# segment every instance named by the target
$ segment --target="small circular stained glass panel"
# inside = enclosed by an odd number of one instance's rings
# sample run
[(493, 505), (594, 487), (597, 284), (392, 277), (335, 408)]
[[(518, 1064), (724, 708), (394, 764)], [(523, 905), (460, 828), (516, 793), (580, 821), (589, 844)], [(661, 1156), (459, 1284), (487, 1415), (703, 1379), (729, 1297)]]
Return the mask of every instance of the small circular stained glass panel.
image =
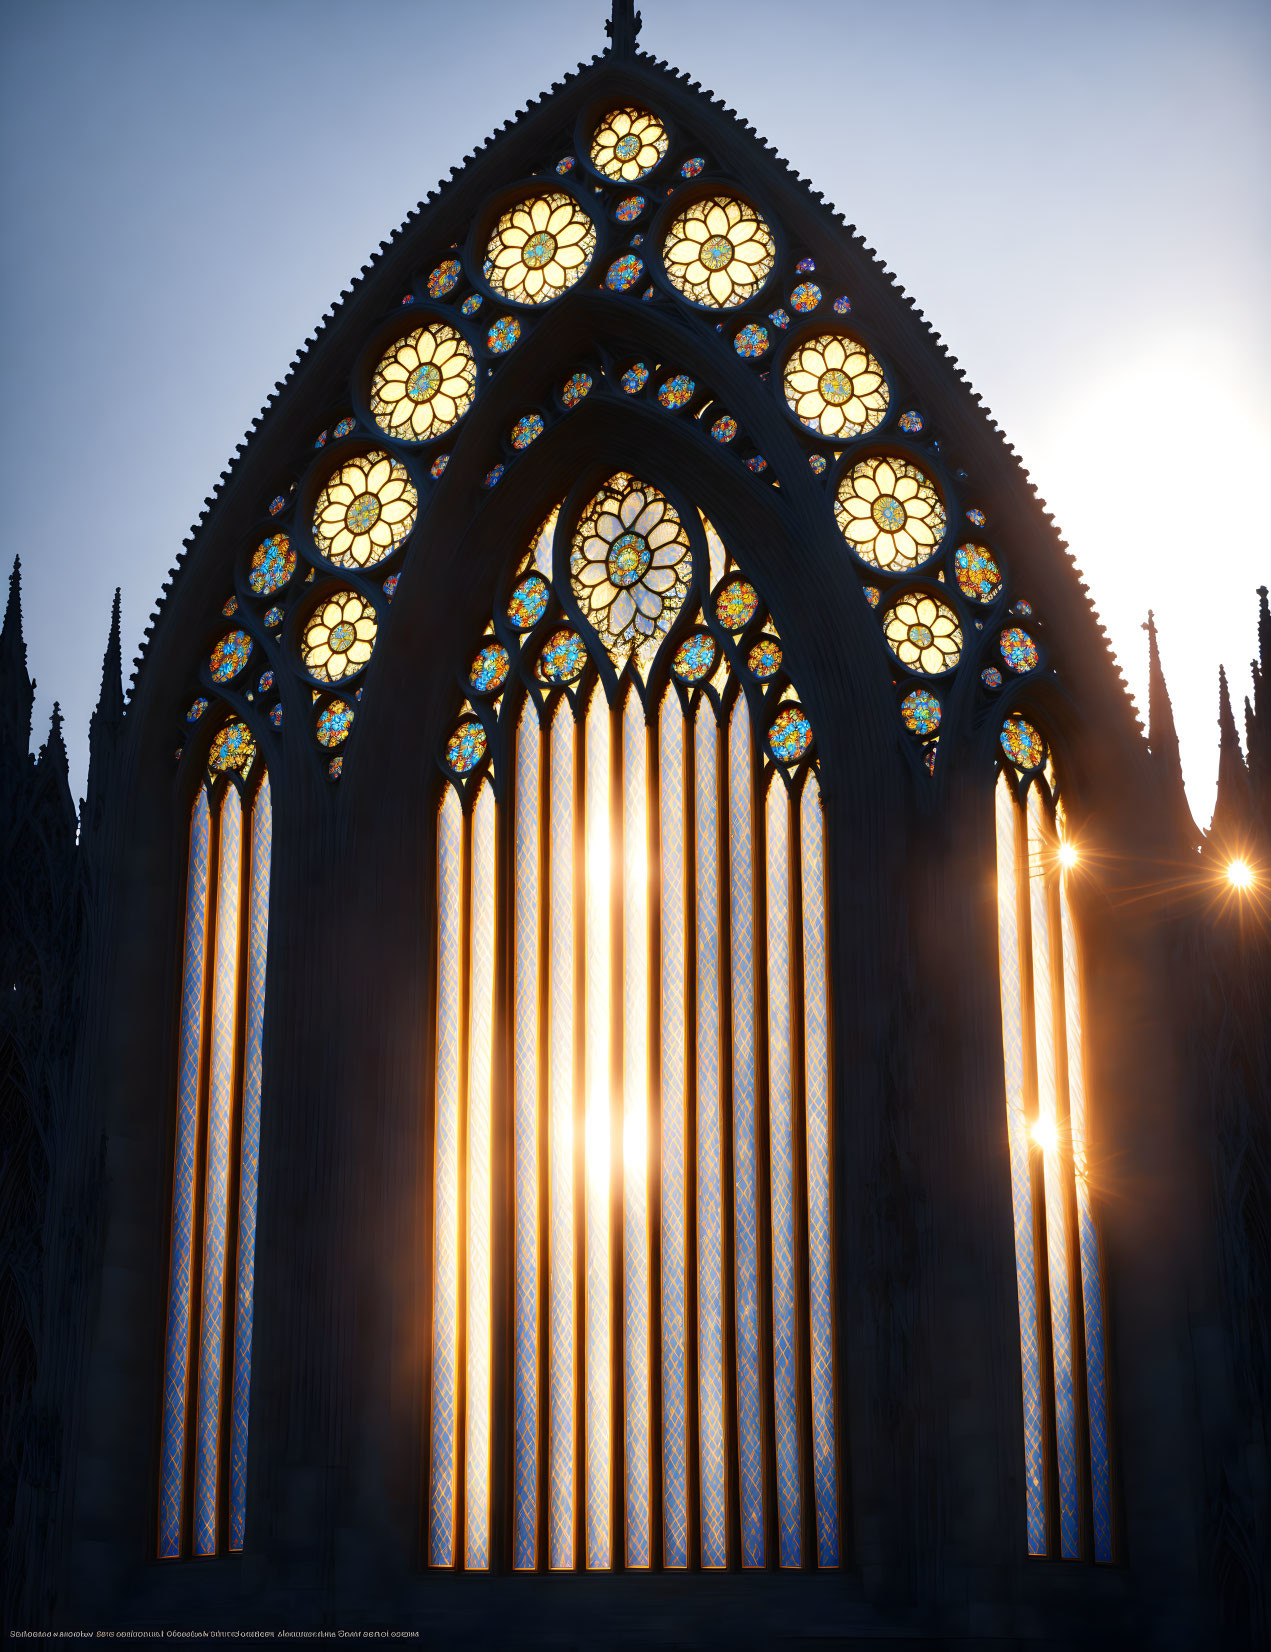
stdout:
[(317, 737), (320, 743), (329, 748), (341, 744), (346, 738), (351, 729), (354, 716), (353, 707), (342, 701), (335, 701), (323, 709), (318, 718), (316, 728)]
[(754, 587), (745, 579), (735, 579), (725, 586), (716, 599), (716, 612), (721, 624), (729, 631), (739, 632), (748, 625), (758, 610), (759, 602), (758, 595)]
[(307, 670), (320, 681), (339, 682), (352, 676), (362, 669), (370, 658), (375, 644), (377, 628), (374, 610), (353, 590), (343, 589), (332, 592), (311, 616), (304, 630), (301, 648), (303, 662)]
[(695, 380), (684, 374), (677, 374), (663, 384), (658, 393), (658, 399), (661, 405), (668, 410), (677, 410), (689, 405), (695, 390)]
[(716, 645), (708, 633), (696, 632), (684, 640), (677, 649), (672, 662), (672, 671), (683, 681), (691, 683), (699, 682), (708, 676), (714, 667), (716, 656)]
[(462, 720), (457, 725), (447, 741), (445, 752), (445, 760), (450, 769), (458, 775), (465, 775), (475, 768), (485, 754), (488, 743), (482, 724), (474, 720)]
[(507, 679), (510, 667), (509, 656), (506, 649), (496, 643), (489, 643), (482, 648), (473, 659), (469, 671), (469, 682), (473, 689), (480, 693), (493, 693), (503, 686)]
[(536, 305), (552, 301), (577, 282), (585, 271), (596, 245), (596, 230), (589, 215), (573, 197), (560, 191), (522, 201), (501, 216), (489, 240), (484, 273), (491, 286), (509, 300)]
[(846, 334), (824, 334), (796, 345), (785, 366), (782, 383), (788, 405), (803, 424), (821, 436), (836, 438), (856, 436), (878, 427), (887, 412), (889, 397), (881, 366), (863, 344)]
[(839, 529), (856, 553), (873, 566), (893, 570), (911, 569), (930, 558), (943, 536), (946, 520), (944, 508), (933, 482), (917, 466), (894, 456), (865, 458), (844, 475), (836, 491), (835, 514)]
[(810, 723), (801, 707), (788, 704), (780, 710), (769, 731), (769, 744), (773, 754), (780, 762), (787, 765), (792, 764), (804, 756), (812, 745), (812, 731)]
[(439, 436), (456, 424), (472, 404), (476, 389), (476, 366), (471, 348), (460, 333), (443, 322), (434, 322), (403, 337), (383, 355), (375, 371), (371, 391), (371, 412), (386, 435), (409, 441), (425, 441)]
[(210, 769), (218, 772), (235, 771), (246, 773), (250, 766), (256, 751), (255, 739), (242, 721), (232, 720), (215, 735), (209, 752), (208, 763)]
[(592, 165), (607, 177), (625, 182), (632, 182), (644, 176), (656, 166), (666, 153), (668, 138), (661, 121), (647, 109), (629, 106), (610, 111), (598, 125), (593, 136), (590, 153)]
[(1004, 630), (1000, 639), (1000, 649), (1003, 658), (1013, 671), (1021, 674), (1035, 669), (1039, 662), (1039, 652), (1035, 642), (1027, 632), (1017, 626)]
[(884, 633), (890, 649), (899, 662), (908, 669), (931, 676), (950, 670), (957, 664), (962, 648), (962, 634), (956, 612), (944, 602), (925, 592), (911, 591), (902, 594), (887, 612), (884, 621)]
[(926, 689), (913, 689), (901, 702), (902, 718), (907, 729), (921, 736), (929, 736), (937, 731), (941, 718), (941, 708), (939, 700)]
[(549, 638), (536, 664), (536, 673), (541, 681), (553, 685), (562, 685), (573, 681), (580, 676), (587, 663), (587, 652), (584, 644), (576, 632), (564, 628)]
[(566, 408), (572, 408), (579, 404), (591, 390), (593, 385), (592, 378), (587, 373), (579, 372), (572, 375), (563, 386), (560, 393), (561, 401)]
[(239, 674), (247, 664), (252, 648), (252, 640), (249, 634), (240, 629), (228, 633), (217, 642), (209, 658), (209, 667), (212, 677), (219, 682), (228, 682)]
[(674, 219), (663, 245), (663, 262), (670, 280), (684, 296), (699, 304), (725, 309), (743, 304), (757, 292), (771, 272), (775, 258), (775, 244), (771, 230), (758, 212), (739, 196), (719, 195), (696, 201)]
[(1045, 758), (1045, 746), (1042, 737), (1034, 727), (1022, 717), (1008, 717), (1004, 723), (1000, 737), (1001, 747), (1008, 757), (1018, 768), (1028, 771), (1040, 768)]
[(518, 630), (531, 630), (542, 618), (547, 609), (550, 593), (548, 583), (541, 575), (534, 573), (521, 580), (515, 587), (508, 601), (507, 616), (511, 624)]
[(283, 587), (295, 571), (296, 557), (286, 534), (271, 534), (261, 543), (253, 554), (249, 568), (248, 578), (251, 589), (257, 595), (270, 595)]
[(750, 649), (747, 660), (750, 671), (758, 680), (765, 681), (775, 676), (782, 663), (782, 649), (776, 638), (764, 635)]
[(344, 567), (369, 567), (383, 560), (406, 539), (414, 525), (418, 506), (418, 494), (404, 467), (386, 453), (375, 451), (348, 459), (331, 477), (319, 497), (314, 511), (313, 534), (318, 548), (333, 564)]
[(955, 576), (960, 590), (969, 599), (980, 602), (989, 602), (997, 596), (1002, 586), (1001, 574), (994, 558), (986, 548), (977, 544), (968, 543), (957, 547), (954, 559)]

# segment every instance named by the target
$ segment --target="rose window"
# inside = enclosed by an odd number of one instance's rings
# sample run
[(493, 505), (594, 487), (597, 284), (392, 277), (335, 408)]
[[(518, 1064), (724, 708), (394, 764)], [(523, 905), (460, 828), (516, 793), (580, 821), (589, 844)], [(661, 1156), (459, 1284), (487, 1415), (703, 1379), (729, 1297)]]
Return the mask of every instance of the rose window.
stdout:
[(760, 288), (774, 266), (775, 244), (769, 227), (753, 208), (739, 198), (718, 196), (697, 201), (674, 220), (663, 245), (663, 261), (670, 280), (689, 300), (713, 307), (733, 307), (744, 303)]
[(491, 286), (507, 299), (529, 304), (543, 304), (559, 296), (582, 277), (596, 245), (596, 231), (589, 216), (571, 196), (557, 191), (519, 203), (501, 216), (488, 244), (484, 273)]
[(834, 510), (840, 530), (857, 554), (876, 567), (896, 570), (914, 567), (930, 558), (945, 530), (945, 512), (935, 487), (925, 473), (912, 464), (893, 457), (865, 459), (844, 476), (839, 486)]
[(889, 397), (881, 366), (869, 351), (850, 336), (827, 334), (802, 343), (792, 353), (784, 369), (783, 384), (787, 402), (801, 422), (816, 433), (829, 437), (852, 437), (876, 428), (886, 414)]
[(575, 532), (571, 554), (571, 578), (575, 596), (619, 667), (633, 647), (643, 668), (684, 601), (692, 571), (687, 534), (671, 504), (658, 490), (625, 474), (615, 475), (588, 506)]
[(960, 656), (962, 637), (959, 621), (953, 609), (935, 597), (921, 592), (910, 592), (902, 595), (889, 610), (884, 622), (884, 632), (891, 651), (904, 667), (928, 675), (937, 675), (954, 668)]
[(377, 625), (373, 609), (355, 592), (345, 589), (333, 592), (315, 612), (305, 628), (302, 644), (303, 663), (312, 676), (324, 681), (338, 682), (355, 674), (369, 661), (375, 642)]
[(318, 549), (335, 565), (349, 567), (367, 567), (380, 562), (403, 542), (413, 528), (419, 498), (403, 466), (382, 452), (372, 452), (349, 460), (333, 475), (319, 497), (314, 513), (313, 532)]
[(596, 130), (591, 144), (591, 161), (595, 168), (610, 178), (629, 182), (645, 176), (661, 160), (667, 149), (667, 134), (661, 122), (649, 111), (629, 107), (616, 110), (606, 116)]
[(464, 338), (450, 326), (437, 321), (400, 339), (382, 358), (376, 370), (371, 391), (371, 412), (384, 433), (405, 440), (425, 440), (439, 436), (455, 425), (472, 404), (476, 387), (476, 368), (471, 349)]

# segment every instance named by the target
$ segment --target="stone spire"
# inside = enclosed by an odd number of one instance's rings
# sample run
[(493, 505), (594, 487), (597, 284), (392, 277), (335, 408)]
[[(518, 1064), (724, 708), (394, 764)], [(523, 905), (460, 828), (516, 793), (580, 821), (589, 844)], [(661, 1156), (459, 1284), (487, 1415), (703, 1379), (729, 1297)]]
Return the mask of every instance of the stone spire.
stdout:
[(1220, 750), (1217, 795), (1208, 837), (1220, 847), (1234, 850), (1242, 847), (1249, 832), (1251, 821), (1249, 778), (1234, 719), (1225, 669), (1220, 666), (1219, 703)]
[(10, 578), (8, 599), (0, 639), (0, 788), (14, 794), (28, 768), (34, 685), (27, 668), (27, 655), (22, 629), (20, 558), (15, 558)]
[(606, 32), (610, 40), (609, 53), (616, 59), (629, 59), (635, 55), (637, 38), (642, 25), (642, 16), (634, 7), (634, 0), (612, 0), (612, 17), (606, 24)]
[(1178, 739), (1171, 702), (1162, 667), (1153, 611), (1149, 611), (1145, 627), (1149, 643), (1149, 717), (1148, 740), (1153, 764), (1161, 784), (1170, 825), (1176, 834), (1185, 837), (1188, 849), (1194, 849), (1201, 839), (1186, 798)]
[(89, 739), (90, 753), (86, 796), (84, 808), (86, 828), (94, 831), (100, 826), (104, 793), (109, 779), (124, 714), (120, 633), (120, 591), (118, 587), (114, 595), (111, 620), (104, 656), (99, 700), (90, 720)]
[(56, 839), (56, 847), (65, 854), (73, 852), (76, 828), (76, 813), (69, 786), (69, 767), (63, 732), (63, 720), (59, 704), (55, 702), (48, 737), (37, 758), (34, 809), (43, 816), (44, 831)]
[(1271, 612), (1268, 605), (1268, 588), (1262, 585), (1258, 590), (1260, 605), (1258, 627), (1259, 659), (1252, 663), (1253, 697), (1245, 702), (1246, 728), (1246, 748), (1250, 789), (1256, 822), (1267, 846), (1271, 851)]

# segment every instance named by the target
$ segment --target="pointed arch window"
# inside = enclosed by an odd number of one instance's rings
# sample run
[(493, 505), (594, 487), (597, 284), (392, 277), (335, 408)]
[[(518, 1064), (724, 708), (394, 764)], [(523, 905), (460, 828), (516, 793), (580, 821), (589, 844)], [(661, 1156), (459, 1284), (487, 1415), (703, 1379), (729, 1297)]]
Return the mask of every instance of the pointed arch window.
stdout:
[(1003, 728), (1002, 747), (1010, 761), (1000, 771), (996, 791), (997, 893), (1002, 1022), (1022, 1363), (1027, 1535), (1029, 1555), (1108, 1562), (1114, 1555), (1103, 1285), (1091, 1185), (1079, 941), (1072, 900), (1073, 852), (1065, 837), (1064, 813), (1041, 736), (1023, 718), (1011, 717)]
[[(781, 667), (780, 638), (714, 531), (649, 483), (621, 472), (548, 518), (474, 653), (470, 702), (457, 727), (479, 726), (481, 739), (447, 744), (437, 829), (436, 1032), (431, 1131), (433, 1207), (427, 1554), (432, 1566), (529, 1570), (838, 1566), (840, 1550), (832, 1290), (830, 1057), (824, 828), (811, 728)], [(505, 1337), (511, 1348), (508, 1417), (496, 1420), (489, 1351)], [(496, 1233), (507, 1234), (506, 1269), (491, 1262)], [(492, 1171), (506, 1144), (511, 1189)], [(501, 1523), (500, 1477), (512, 1493)]]
[(190, 813), (176, 1084), (175, 1144), (162, 1405), (158, 1526), (158, 1558), (211, 1555), (241, 1549), (244, 1541), (263, 1031), (272, 823), (270, 783), (246, 726), (231, 720), (212, 741), (207, 782), (199, 786)]

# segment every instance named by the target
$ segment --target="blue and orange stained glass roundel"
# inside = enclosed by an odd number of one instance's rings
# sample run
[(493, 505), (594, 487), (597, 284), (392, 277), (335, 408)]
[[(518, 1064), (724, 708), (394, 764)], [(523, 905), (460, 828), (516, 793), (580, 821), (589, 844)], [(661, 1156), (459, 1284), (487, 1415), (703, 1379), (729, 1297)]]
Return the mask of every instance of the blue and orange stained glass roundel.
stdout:
[(209, 669), (214, 679), (219, 682), (228, 682), (239, 674), (247, 664), (252, 648), (252, 639), (246, 631), (236, 630), (228, 633), (218, 641), (209, 658)]
[(678, 678), (689, 683), (699, 682), (708, 676), (714, 667), (716, 656), (716, 644), (707, 632), (696, 632), (688, 637), (679, 645), (672, 662), (672, 670)]
[(468, 679), (471, 686), (477, 693), (493, 693), (503, 686), (509, 674), (510, 662), (507, 650), (497, 643), (489, 643), (482, 647), (474, 658), (469, 669)]
[(573, 681), (580, 676), (587, 662), (587, 652), (584, 644), (576, 632), (565, 629), (555, 633), (547, 642), (536, 664), (536, 673), (543, 682), (553, 685), (562, 685)]
[(643, 273), (643, 262), (634, 253), (626, 253), (616, 260), (607, 273), (605, 280), (605, 287), (612, 291), (627, 291), (638, 283)]
[(232, 720), (214, 736), (207, 762), (211, 770), (219, 772), (234, 770), (246, 774), (250, 767), (256, 751), (254, 738), (242, 721)]
[(728, 415), (722, 415), (711, 426), (710, 433), (713, 438), (722, 443), (731, 442), (736, 436), (739, 428), (736, 420)]
[(341, 744), (346, 738), (351, 729), (354, 716), (354, 708), (343, 701), (334, 701), (322, 710), (318, 718), (316, 728), (317, 737), (320, 743), (329, 748)]
[(563, 405), (567, 408), (573, 408), (587, 396), (593, 387), (593, 380), (587, 373), (577, 372), (570, 377), (562, 387), (560, 394)]
[(461, 273), (461, 265), (457, 259), (449, 259), (444, 261), (431, 272), (427, 285), (430, 296), (435, 299), (440, 299), (449, 295), (458, 283)]
[(663, 407), (673, 411), (686, 407), (691, 400), (695, 390), (695, 381), (686, 374), (676, 374), (663, 384), (658, 393), (658, 400)]
[(1007, 718), (1001, 731), (1000, 742), (1003, 750), (1011, 761), (1020, 769), (1030, 771), (1040, 768), (1045, 758), (1045, 746), (1041, 736), (1033, 726), (1022, 717), (1013, 716)]
[(759, 680), (766, 681), (775, 676), (782, 663), (782, 649), (776, 638), (769, 636), (762, 636), (749, 650), (747, 661), (750, 672)]
[(268, 536), (253, 553), (248, 576), (251, 589), (257, 595), (270, 595), (282, 588), (295, 572), (296, 556), (286, 534), (279, 533)]
[(941, 706), (937, 697), (925, 689), (915, 689), (905, 696), (901, 703), (902, 717), (907, 730), (924, 737), (935, 733), (939, 726), (941, 718)]
[(486, 734), (481, 724), (473, 719), (463, 719), (458, 723), (448, 739), (445, 751), (445, 762), (455, 774), (464, 775), (471, 772), (485, 755), (488, 743)]
[(1022, 674), (1036, 668), (1039, 661), (1039, 654), (1036, 644), (1027, 632), (1017, 627), (1010, 627), (1003, 632), (1000, 639), (1000, 647), (1003, 659), (1015, 671)]
[(725, 586), (716, 599), (716, 614), (726, 630), (737, 632), (743, 630), (758, 610), (759, 600), (754, 587), (745, 579), (735, 579)]
[(777, 715), (769, 731), (769, 746), (778, 761), (787, 765), (795, 763), (808, 752), (812, 743), (812, 730), (809, 720), (799, 706), (786, 704)]
[(954, 560), (955, 574), (959, 588), (967, 598), (980, 602), (989, 602), (997, 596), (1002, 586), (1001, 574), (995, 560), (986, 548), (977, 544), (967, 543), (958, 547)]
[(517, 630), (530, 630), (541, 620), (547, 608), (550, 595), (550, 590), (546, 580), (539, 574), (533, 572), (515, 586), (508, 603), (507, 618)]
[(522, 416), (516, 420), (510, 431), (510, 441), (514, 449), (522, 450), (530, 445), (543, 431), (545, 427), (543, 418), (535, 413)]
[(198, 697), (191, 704), (186, 715), (187, 722), (194, 723), (206, 712), (209, 702), (205, 697)]

